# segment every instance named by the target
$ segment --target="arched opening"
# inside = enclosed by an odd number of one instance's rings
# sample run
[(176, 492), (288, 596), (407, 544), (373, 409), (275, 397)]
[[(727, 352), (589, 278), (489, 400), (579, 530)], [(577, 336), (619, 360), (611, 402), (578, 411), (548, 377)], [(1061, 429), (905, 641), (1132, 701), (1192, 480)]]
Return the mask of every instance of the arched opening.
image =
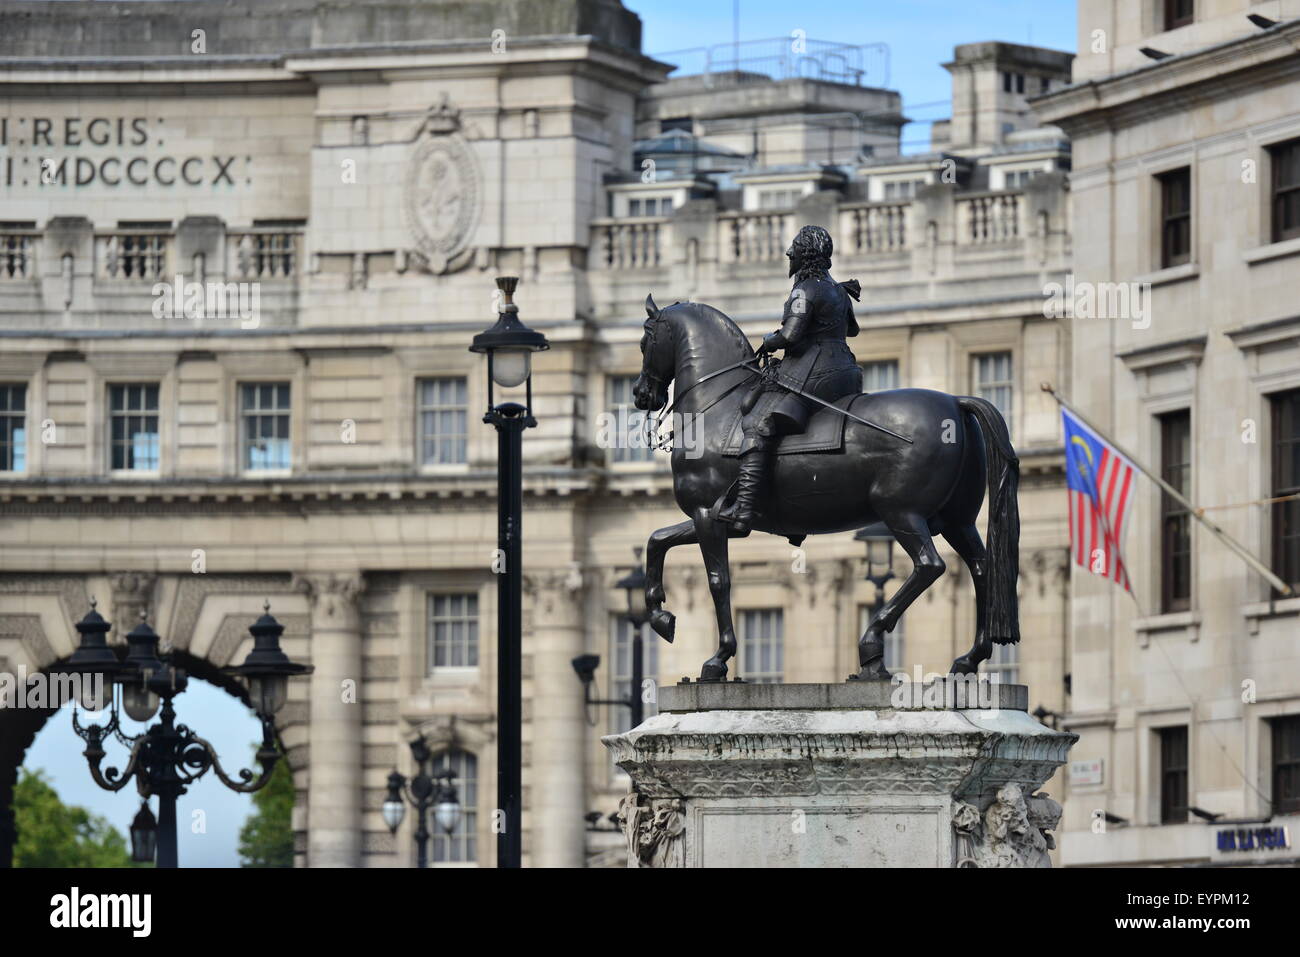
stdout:
[[(72, 730), (69, 705), (57, 710), (50, 708), (0, 708), (0, 867), (12, 866), (14, 848), (18, 838), (13, 808), (14, 786), (38, 736), (54, 735), (49, 745), (56, 749), (63, 767), (74, 754), (76, 770), (102, 799), (93, 803), (60, 795), (67, 804), (82, 804), (101, 816), (110, 801), (115, 813), (107, 815), (120, 831), (141, 803), (133, 783), (115, 793), (101, 790), (94, 784), (81, 756), (85, 744)], [(249, 708), (248, 695), (241, 683), (207, 660), (174, 648), (170, 660), (190, 677), (190, 687), (175, 699), (178, 723), (189, 724), (197, 734), (211, 741), (228, 775), (245, 766), (257, 770), (249, 745), (261, 740), (260, 724)], [(179, 799), (178, 822), (181, 866), (213, 865), (218, 855), (211, 845), (201, 857), (194, 854), (206, 839), (223, 842), (224, 861), (234, 863), (230, 834), (236, 835), (252, 806), (250, 797), (229, 792), (210, 771)], [(119, 741), (105, 746), (109, 753), (102, 766), (123, 768), (129, 754)], [(137, 734), (156, 719), (144, 725), (131, 724), (130, 733)], [(78, 781), (77, 794), (92, 794)], [(42, 674), (64, 663), (60, 659)], [(48, 757), (49, 748), (38, 748)]]

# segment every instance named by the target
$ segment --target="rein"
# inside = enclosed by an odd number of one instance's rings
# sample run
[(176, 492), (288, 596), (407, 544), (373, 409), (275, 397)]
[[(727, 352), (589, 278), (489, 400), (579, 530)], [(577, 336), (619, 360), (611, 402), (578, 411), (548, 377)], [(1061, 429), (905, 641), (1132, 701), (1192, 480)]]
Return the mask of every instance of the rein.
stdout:
[[(742, 367), (750, 368), (752, 374), (761, 374), (761, 369), (756, 365), (750, 367), (750, 363), (756, 363), (756, 358), (743, 359), (703, 376), (686, 389), (675, 395), (672, 402), (663, 410), (655, 414), (651, 428), (651, 434), (655, 440), (653, 446), (654, 450), (667, 452), (671, 451), (674, 434), (671, 428), (666, 436), (660, 437), (659, 432), (661, 424), (665, 419), (669, 419), (673, 409), (684, 397), (697, 387), (712, 379)], [(749, 381), (749, 377), (739, 380), (698, 411), (702, 414), (741, 385)]]

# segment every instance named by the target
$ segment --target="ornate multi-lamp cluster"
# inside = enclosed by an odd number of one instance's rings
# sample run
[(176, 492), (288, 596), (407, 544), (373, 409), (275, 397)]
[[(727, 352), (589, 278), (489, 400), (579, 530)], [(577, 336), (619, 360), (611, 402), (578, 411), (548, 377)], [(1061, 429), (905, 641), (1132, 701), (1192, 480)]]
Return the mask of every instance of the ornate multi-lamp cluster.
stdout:
[[(269, 781), (279, 756), (273, 719), (286, 703), (289, 677), (309, 674), (313, 667), (290, 661), (279, 645), (284, 628), (270, 613), (268, 602), (262, 615), (249, 629), (255, 644), (243, 663), (222, 670), (246, 682), (250, 703), (262, 723), (263, 739), (256, 756), (262, 769), (259, 775), (242, 768), (234, 778), (225, 772), (212, 745), (184, 725), (176, 725), (172, 699), (187, 688), (187, 673), (159, 656), (160, 638), (141, 613), (140, 623), (126, 636), (126, 655), (120, 660), (106, 640), (112, 625), (101, 616), (92, 600), (92, 608), (76, 626), (81, 638), (78, 648), (58, 671), (80, 677), (80, 704), (88, 711), (110, 710), (107, 725), (82, 726), (74, 708), (73, 729), (86, 743), (85, 755), (92, 777), (101, 788), (117, 792), (133, 779), (145, 803), (131, 828), (134, 860), (141, 861), (156, 859), (159, 867), (177, 866), (175, 800), (189, 785), (211, 769), (229, 789), (246, 793), (259, 790)], [(131, 751), (125, 769), (99, 767), (106, 755), (102, 744), (112, 735)], [(134, 721), (145, 723), (161, 713), (161, 720), (137, 736), (125, 734), (119, 722), (119, 688), (121, 710)], [(159, 816), (157, 821), (147, 806), (148, 797), (159, 797)]]

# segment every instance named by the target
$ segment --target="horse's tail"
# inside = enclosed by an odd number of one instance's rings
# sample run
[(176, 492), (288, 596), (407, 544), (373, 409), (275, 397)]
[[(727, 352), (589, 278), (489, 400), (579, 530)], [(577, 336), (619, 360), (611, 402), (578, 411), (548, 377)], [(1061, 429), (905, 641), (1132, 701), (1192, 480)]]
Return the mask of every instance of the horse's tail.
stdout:
[(987, 544), (988, 562), (987, 569), (988, 595), (985, 626), (986, 634), (996, 643), (1005, 644), (1019, 642), (1017, 583), (1018, 577), (1018, 545), (1020, 526), (1017, 497), (1019, 476), (1019, 460), (1011, 444), (1008, 429), (1000, 412), (993, 404), (983, 398), (965, 396), (958, 398), (959, 406), (976, 420), (983, 438), (987, 457), (989, 496), (989, 510)]

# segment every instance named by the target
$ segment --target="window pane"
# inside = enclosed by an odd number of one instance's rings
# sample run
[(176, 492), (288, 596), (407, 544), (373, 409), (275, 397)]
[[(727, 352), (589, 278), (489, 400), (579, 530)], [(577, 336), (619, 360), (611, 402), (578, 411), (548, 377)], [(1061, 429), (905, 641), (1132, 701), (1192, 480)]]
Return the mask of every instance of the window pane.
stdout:
[(420, 432), (418, 445), (422, 464), (459, 464), (467, 461), (467, 384), (463, 377), (420, 380), (418, 391), (420, 407), (417, 412), (417, 421)]
[[(1161, 605), (1164, 612), (1182, 611), (1190, 607), (1191, 569), (1190, 515), (1178, 501), (1163, 492), (1161, 498)], [(1190, 413), (1187, 409), (1162, 415), (1159, 419), (1161, 438), (1161, 477), (1184, 497), (1190, 494), (1191, 458)]]
[(783, 680), (783, 609), (778, 609), (743, 610), (740, 615), (740, 626), (738, 638), (738, 652), (734, 667), (734, 675), (752, 683), (779, 683)]
[(648, 462), (654, 460), (649, 433), (649, 419), (633, 405), (633, 386), (637, 375), (618, 375), (607, 378), (608, 414), (616, 427), (612, 430), (609, 460), (613, 462)]
[(287, 470), (291, 468), (290, 419), (290, 386), (286, 383), (254, 383), (241, 386), (243, 453), (244, 468), (248, 470)]
[(476, 861), (476, 836), (478, 824), (478, 783), (477, 760), (473, 754), (456, 748), (433, 758), (433, 770), (449, 769), (455, 773), (450, 783), (455, 787), (461, 808), (461, 815), (456, 827), (449, 836), (439, 827), (432, 827), (432, 858), (435, 863), (453, 863), (472, 862)]
[[(610, 615), (609, 684), (609, 699), (626, 700), (632, 693), (633, 647), (633, 626), (623, 614), (615, 613)], [(659, 669), (658, 658), (658, 638), (646, 624), (641, 631), (643, 680), (647, 678), (657, 681)], [(621, 733), (631, 729), (631, 712), (629, 708), (621, 705), (608, 705), (607, 710), (607, 724), (611, 733)], [(654, 702), (643, 702), (643, 716), (648, 717), (657, 713), (657, 707)]]
[(428, 656), (431, 670), (441, 667), (475, 667), (478, 663), (478, 614), (477, 595), (472, 593), (448, 595), (430, 595), (428, 599), (428, 633), (430, 646)]

